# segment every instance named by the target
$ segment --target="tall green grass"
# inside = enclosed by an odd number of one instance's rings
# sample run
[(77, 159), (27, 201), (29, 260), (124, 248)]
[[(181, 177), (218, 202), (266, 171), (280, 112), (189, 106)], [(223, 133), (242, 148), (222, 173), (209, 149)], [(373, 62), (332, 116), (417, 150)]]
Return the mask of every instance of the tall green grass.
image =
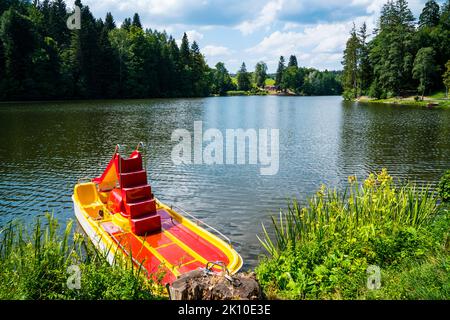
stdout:
[(309, 199), (306, 207), (301, 208), (295, 199), (289, 206), (286, 212), (281, 212), (278, 219), (272, 218), (272, 228), (268, 231), (263, 224), (264, 236), (259, 240), (270, 256), (262, 260), (256, 271), (261, 282), (267, 291), (274, 296), (297, 299), (312, 298), (336, 299), (365, 297), (367, 293), (365, 285), (367, 279), (366, 270), (369, 265), (378, 265), (383, 271), (403, 265), (408, 261), (424, 262), (432, 252), (442, 250), (436, 245), (441, 239), (442, 235), (435, 239), (428, 229), (440, 215), (449, 216), (442, 213), (432, 190), (427, 186), (421, 187), (411, 184), (397, 186), (384, 168), (380, 173), (371, 175), (360, 185), (355, 177), (349, 177), (349, 185), (342, 191), (322, 186), (315, 196)]
[[(38, 217), (31, 230), (27, 230), (23, 223), (16, 221), (9, 223), (0, 233), (0, 299), (159, 299), (163, 289), (145, 276), (140, 268), (136, 268), (128, 261), (117, 257), (113, 265), (109, 264), (107, 260), (107, 252), (100, 252), (87, 240), (80, 233), (72, 233), (73, 222), (68, 222), (63, 231), (54, 216), (47, 214), (44, 220)], [(81, 278), (80, 289), (70, 289), (67, 283), (72, 274), (68, 268), (74, 265), (79, 267)]]

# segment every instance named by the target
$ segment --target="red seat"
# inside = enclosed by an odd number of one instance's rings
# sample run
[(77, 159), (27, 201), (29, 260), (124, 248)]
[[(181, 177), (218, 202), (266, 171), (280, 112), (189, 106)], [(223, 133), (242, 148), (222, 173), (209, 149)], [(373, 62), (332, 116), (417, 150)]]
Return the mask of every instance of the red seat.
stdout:
[(140, 186), (131, 188), (122, 188), (123, 192), (123, 199), (124, 197), (126, 203), (131, 203), (138, 202), (141, 200), (148, 199), (152, 199), (151, 186), (147, 184), (147, 185)]
[(110, 192), (107, 202), (108, 202), (108, 206), (113, 213), (117, 213), (126, 211), (125, 210), (122, 195), (120, 190), (119, 189), (115, 189)]
[(114, 213), (121, 213), (124, 217), (128, 217), (132, 231), (137, 235), (142, 235), (160, 231), (161, 229), (161, 217), (157, 214), (156, 207), (156, 200), (153, 199), (151, 187), (147, 181), (147, 176), (146, 172), (143, 168), (142, 157), (138, 151), (134, 151), (128, 159), (123, 159), (120, 155), (116, 158), (119, 162), (116, 165), (120, 180), (120, 186), (121, 190), (117, 189), (113, 190), (110, 195), (108, 201), (108, 205)]
[(120, 178), (121, 188), (128, 188), (145, 185), (147, 184), (147, 178), (146, 171), (144, 170), (140, 170), (142, 171), (138, 171), (129, 173), (124, 173), (120, 174)]
[(123, 159), (122, 157), (118, 158), (120, 159), (120, 171), (123, 173), (128, 173), (132, 172), (141, 171), (143, 170), (142, 159), (141, 153), (127, 159)]
[(132, 203), (125, 203), (125, 206), (126, 212), (132, 219), (141, 217), (145, 215), (152, 215), (156, 214), (156, 201), (153, 199), (147, 199), (140, 202)]
[(161, 220), (160, 216), (155, 214), (156, 215), (141, 217), (143, 218), (138, 218), (130, 219), (131, 227), (133, 233), (139, 236), (156, 232), (159, 232), (161, 229)]

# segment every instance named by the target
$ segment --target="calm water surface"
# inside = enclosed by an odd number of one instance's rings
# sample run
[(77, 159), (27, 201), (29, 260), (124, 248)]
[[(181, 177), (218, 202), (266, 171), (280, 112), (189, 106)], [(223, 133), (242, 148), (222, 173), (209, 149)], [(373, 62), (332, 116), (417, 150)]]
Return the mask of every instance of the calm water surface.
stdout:
[[(349, 175), (356, 174), (362, 179), (368, 172), (386, 167), (396, 178), (435, 183), (443, 171), (450, 167), (450, 110), (431, 110), (414, 107), (345, 103), (338, 97), (224, 97), (197, 99), (26, 103), (0, 104), (0, 227), (16, 217), (30, 222), (35, 216), (50, 211), (62, 221), (74, 217), (71, 200), (72, 187), (79, 177), (99, 175), (108, 162), (118, 142), (134, 146), (141, 140), (148, 144), (147, 167), (155, 195), (165, 202), (177, 204), (198, 216), (230, 237), (244, 258), (247, 268), (255, 265), (262, 250), (256, 237), (261, 231), (261, 224), (287, 206), (287, 198), (296, 197), (302, 200), (314, 193), (322, 183), (342, 186)], [(175, 166), (169, 158), (172, 150), (171, 133), (179, 127), (193, 132), (193, 122), (202, 120), (204, 129), (217, 128), (224, 133), (226, 129), (280, 128), (279, 173), (273, 176), (260, 176), (259, 165), (189, 165)]]

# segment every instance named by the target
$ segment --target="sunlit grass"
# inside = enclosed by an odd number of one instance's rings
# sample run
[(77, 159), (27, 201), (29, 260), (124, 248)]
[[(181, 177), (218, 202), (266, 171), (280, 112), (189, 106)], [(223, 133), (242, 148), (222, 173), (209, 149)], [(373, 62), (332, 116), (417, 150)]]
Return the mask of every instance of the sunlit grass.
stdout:
[[(79, 233), (72, 234), (73, 223), (69, 221), (62, 231), (56, 219), (50, 215), (46, 215), (44, 221), (37, 219), (32, 229), (28, 231), (22, 222), (12, 222), (1, 231), (0, 256), (0, 299), (158, 299), (164, 290), (143, 274), (142, 268), (134, 267), (130, 262), (119, 257), (114, 258), (115, 262), (111, 266), (107, 260), (107, 252), (102, 252), (98, 250)], [(71, 274), (68, 266), (76, 266), (80, 269), (81, 280), (79, 289), (70, 289), (67, 283)]]
[[(448, 212), (439, 207), (433, 191), (427, 186), (420, 187), (413, 184), (397, 186), (384, 169), (379, 174), (372, 174), (360, 185), (355, 177), (349, 177), (349, 185), (343, 190), (330, 189), (324, 186), (302, 207), (294, 200), (286, 211), (273, 218), (270, 230), (263, 226), (263, 236), (260, 241), (270, 257), (263, 259), (257, 269), (258, 277), (268, 294), (277, 297), (299, 299), (311, 298), (336, 299), (348, 299), (378, 297), (369, 294), (366, 285), (367, 278), (366, 270), (369, 265), (378, 265), (385, 275), (400, 274), (392, 270), (401, 266), (402, 270), (418, 270), (422, 263), (432, 264), (432, 258), (437, 251), (446, 260), (449, 254), (440, 246), (450, 227)], [(430, 231), (438, 216), (448, 228)], [(391, 290), (380, 298), (395, 296)], [(449, 278), (441, 277), (440, 279), (448, 284)], [(416, 268), (408, 267), (415, 262)], [(409, 275), (405, 274), (402, 279), (408, 279)]]

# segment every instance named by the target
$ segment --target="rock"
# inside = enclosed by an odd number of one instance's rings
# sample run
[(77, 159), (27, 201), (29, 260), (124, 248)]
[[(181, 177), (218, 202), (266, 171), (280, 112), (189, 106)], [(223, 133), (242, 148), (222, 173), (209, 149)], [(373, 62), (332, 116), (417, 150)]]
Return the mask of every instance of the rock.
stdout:
[(255, 273), (239, 273), (232, 276), (228, 279), (222, 273), (208, 273), (201, 269), (197, 269), (183, 275), (173, 283), (169, 290), (170, 296), (172, 300), (258, 300), (262, 299), (262, 293), (258, 282), (257, 282)]

